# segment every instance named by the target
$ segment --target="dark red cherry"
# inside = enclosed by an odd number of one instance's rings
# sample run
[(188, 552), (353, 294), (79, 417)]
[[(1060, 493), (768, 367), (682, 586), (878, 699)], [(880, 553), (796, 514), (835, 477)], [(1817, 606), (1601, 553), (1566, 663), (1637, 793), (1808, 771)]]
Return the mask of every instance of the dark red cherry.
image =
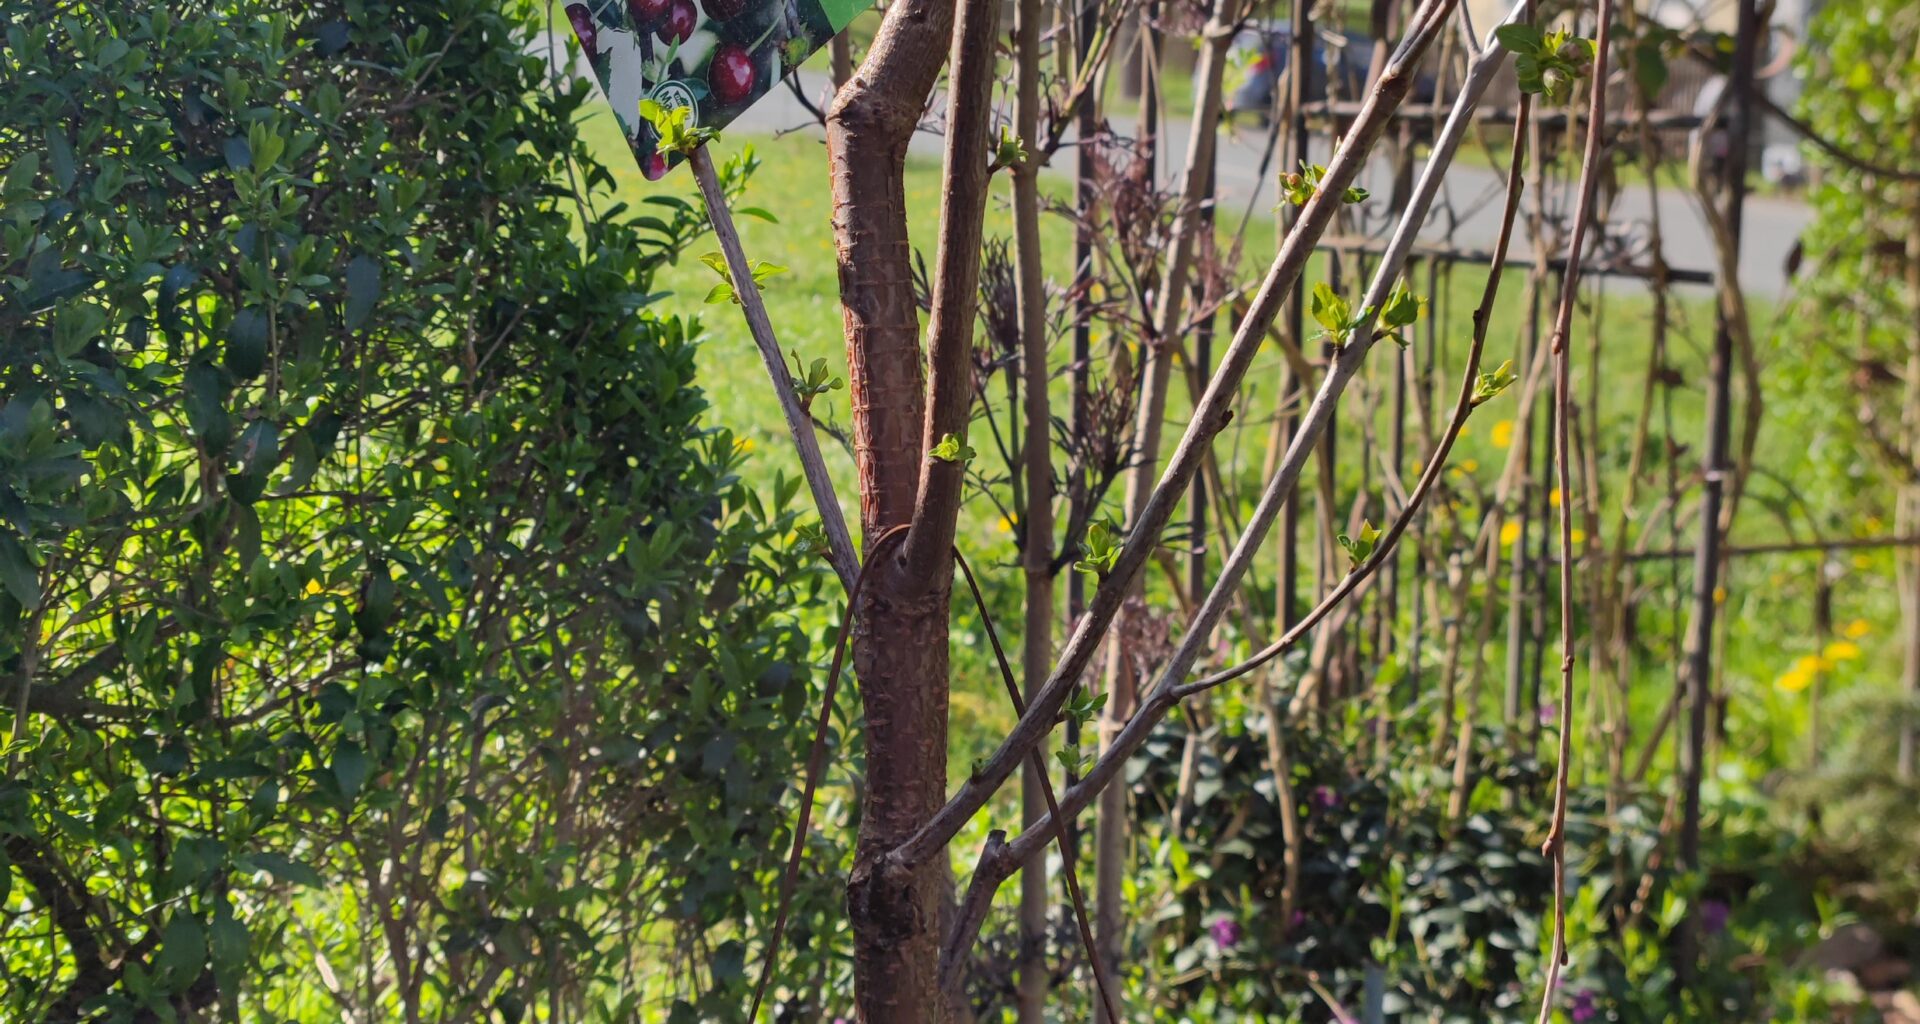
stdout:
[(632, 24), (638, 29), (644, 30), (662, 22), (667, 18), (672, 0), (627, 0), (627, 6)]
[(591, 59), (597, 54), (597, 30), (591, 14), (585, 4), (573, 3), (565, 8), (575, 32), (581, 43), (587, 57)]
[(663, 37), (672, 42), (685, 43), (695, 31), (699, 18), (698, 12), (692, 0), (672, 0)]
[(632, 20), (636, 27), (647, 28), (664, 21), (670, 12), (671, 0), (627, 0), (627, 6)]
[(734, 105), (751, 97), (757, 83), (756, 69), (749, 51), (738, 44), (726, 43), (717, 47), (709, 67), (708, 75), (709, 85), (715, 98), (723, 105)]
[(730, 20), (744, 13), (747, 7), (747, 0), (703, 0), (703, 6), (708, 16), (714, 19), (723, 21)]

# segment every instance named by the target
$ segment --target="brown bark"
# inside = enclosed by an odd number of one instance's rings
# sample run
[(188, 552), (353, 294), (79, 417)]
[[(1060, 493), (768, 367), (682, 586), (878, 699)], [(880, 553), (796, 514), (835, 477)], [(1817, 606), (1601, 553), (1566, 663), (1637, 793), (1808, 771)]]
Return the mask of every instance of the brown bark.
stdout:
[[(1911, 230), (1907, 245), (1907, 282), (1914, 323), (1907, 366), (1902, 418), (1909, 461), (1920, 458), (1920, 196), (1916, 196)], [(1897, 576), (1902, 596), (1904, 638), (1902, 688), (1910, 702), (1920, 695), (1920, 551), (1904, 553)], [(1916, 756), (1916, 732), (1911, 713), (1903, 714), (1897, 743), (1896, 776), (1904, 780), (1915, 777)], [(1896, 510), (1897, 533), (1905, 537), (1920, 525), (1920, 486), (1909, 481), (1901, 487)]]
[(966, 462), (937, 460), (928, 454), (944, 436), (966, 436), (973, 395), (971, 345), (974, 332), (987, 189), (991, 172), (988, 137), (993, 118), (992, 99), (996, 52), (993, 43), (998, 5), (981, 0), (966, 0), (954, 28), (939, 234), (932, 285), (928, 351), (929, 394), (919, 452), (923, 463), (910, 531), (902, 555), (912, 579), (949, 578), (957, 515), (965, 484)]
[[(1039, 80), (1041, 0), (1020, 0), (1016, 12), (1016, 131), (1033, 155), (1012, 170), (1015, 231), (1014, 241), (1024, 385), (1025, 447), (1021, 453), (1025, 475), (1025, 505), (1021, 511), (1022, 561), (1026, 591), (1022, 662), (1026, 698), (1030, 702), (1045, 682), (1053, 659), (1054, 595), (1052, 560), (1054, 522), (1046, 310), (1040, 234), (1038, 173), (1043, 156), (1035, 150), (1041, 97)], [(1049, 985), (1046, 951), (1048, 880), (1044, 864), (1022, 875), (1019, 907), (1020, 939), (1018, 1018), (1021, 1024), (1043, 1024)], [(1044, 816), (1048, 808), (1040, 774), (1048, 761), (1043, 755), (1022, 768), (1022, 819), (1028, 826)]]
[[(941, 924), (950, 900), (950, 876), (943, 857), (907, 867), (883, 868), (885, 854), (924, 824), (945, 800), (947, 749), (949, 551), (963, 465), (931, 461), (926, 454), (941, 434), (963, 432), (970, 386), (964, 361), (974, 308), (986, 168), (987, 95), (991, 85), (993, 6), (974, 0), (959, 10), (938, 0), (903, 0), (892, 7), (861, 68), (838, 93), (827, 120), (834, 218), (864, 532), (870, 544), (892, 525), (913, 524), (899, 554), (869, 568), (874, 574), (857, 607), (852, 653), (866, 717), (867, 783), (847, 902), (855, 939), (855, 1004), (861, 1021), (910, 1024), (951, 1019), (937, 978)], [(934, 300), (931, 397), (923, 371), (904, 192), (904, 163), (909, 141), (940, 69), (943, 47), (951, 47), (955, 82), (950, 111), (947, 176)]]

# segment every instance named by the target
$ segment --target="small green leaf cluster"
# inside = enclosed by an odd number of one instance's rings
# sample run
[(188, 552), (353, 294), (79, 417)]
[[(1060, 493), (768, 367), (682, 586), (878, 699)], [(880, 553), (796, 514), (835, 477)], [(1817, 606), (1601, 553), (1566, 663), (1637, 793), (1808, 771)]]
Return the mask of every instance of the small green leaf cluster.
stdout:
[[(1326, 166), (1302, 162), (1300, 172), (1290, 173), (1282, 179), (1281, 184), (1284, 200), (1293, 206), (1302, 206), (1318, 191), (1327, 173)], [(1363, 188), (1350, 186), (1342, 192), (1343, 203), (1353, 205), (1365, 202), (1370, 196), (1370, 192)]]
[(823, 524), (816, 521), (795, 524), (795, 548), (814, 556), (825, 557), (831, 553), (831, 546)]
[(1403, 282), (1399, 282), (1392, 290), (1381, 310), (1379, 335), (1392, 340), (1403, 348), (1409, 343), (1403, 329), (1415, 324), (1424, 313), (1426, 303), (1424, 299), (1413, 294)]
[(1472, 407), (1477, 407), (1497, 397), (1511, 386), (1518, 379), (1512, 368), (1512, 359), (1504, 360), (1494, 371), (1484, 371), (1479, 374), (1470, 402)]
[(941, 439), (928, 453), (931, 458), (944, 463), (967, 463), (977, 456), (977, 452), (961, 438), (952, 433), (946, 433)]
[(1374, 314), (1372, 305), (1355, 311), (1348, 300), (1337, 292), (1325, 281), (1316, 285), (1310, 300), (1310, 313), (1323, 330), (1318, 337), (1331, 343), (1337, 348), (1344, 347), (1354, 333)]
[(796, 351), (790, 351), (793, 361), (792, 379), (795, 392), (803, 409), (809, 408), (816, 397), (825, 393), (843, 388), (846, 384), (841, 377), (831, 373), (826, 358), (817, 358), (805, 364)]
[(1350, 560), (1350, 571), (1357, 571), (1373, 553), (1381, 533), (1369, 520), (1364, 520), (1358, 534), (1353, 536), (1342, 533), (1337, 538), (1338, 543)]
[[(1336, 348), (1343, 347), (1357, 331), (1375, 317), (1376, 307), (1370, 305), (1355, 311), (1347, 299), (1339, 294), (1326, 281), (1316, 285), (1311, 297), (1310, 310), (1315, 320), (1323, 329), (1319, 337), (1332, 343)], [(1425, 309), (1425, 300), (1413, 294), (1403, 282), (1395, 285), (1384, 304), (1379, 307), (1374, 337), (1390, 339), (1403, 348), (1409, 343), (1403, 330), (1418, 321)]]
[(1122, 546), (1119, 530), (1112, 523), (1110, 519), (1101, 519), (1089, 524), (1081, 546), (1081, 557), (1073, 564), (1076, 571), (1102, 578), (1111, 573), (1121, 554)]
[[(1108, 694), (1082, 688), (1070, 697), (1061, 714), (1061, 722), (1073, 722), (1082, 737), (1088, 735), (1092, 724), (1107, 704)], [(1055, 754), (1055, 758), (1070, 776), (1082, 776), (1088, 765), (1088, 757), (1077, 744), (1065, 744)]]
[(1500, 26), (1495, 34), (1500, 44), (1514, 54), (1518, 85), (1523, 92), (1540, 96), (1552, 103), (1563, 103), (1571, 97), (1574, 83), (1590, 74), (1596, 53), (1593, 40), (1574, 36), (1568, 30), (1555, 30), (1543, 33), (1533, 25), (1516, 23)]
[[(732, 278), (724, 257), (719, 251), (705, 253), (700, 259), (702, 263), (714, 271), (721, 279), (708, 293), (704, 300), (708, 305), (729, 302), (738, 306), (743, 301), (733, 285)], [(750, 275), (756, 287), (771, 277), (788, 272), (787, 267), (751, 258), (748, 262)]]
[(657, 152), (689, 154), (717, 136), (717, 132), (712, 128), (693, 125), (691, 121), (692, 108), (684, 106), (665, 107), (650, 98), (640, 101), (639, 111), (642, 118), (653, 127), (657, 137)]
[(1029, 158), (1029, 154), (1022, 139), (1008, 126), (1002, 125), (999, 129), (994, 153), (989, 168), (990, 173), (1003, 169), (1009, 169), (1024, 165)]

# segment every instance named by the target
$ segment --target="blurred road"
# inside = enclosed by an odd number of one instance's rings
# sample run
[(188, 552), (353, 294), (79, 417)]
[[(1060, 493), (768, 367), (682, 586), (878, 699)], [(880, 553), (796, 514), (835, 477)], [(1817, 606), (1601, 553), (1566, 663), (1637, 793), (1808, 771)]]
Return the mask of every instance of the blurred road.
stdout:
[[(1490, 250), (1498, 232), (1504, 181), (1499, 173), (1485, 167), (1458, 163), (1448, 173), (1441, 195), (1421, 234), (1422, 240), (1472, 250)], [(1812, 216), (1805, 205), (1793, 199), (1754, 195), (1747, 200), (1739, 275), (1742, 287), (1751, 295), (1773, 297), (1786, 290), (1785, 260)], [(1217, 187), (1223, 223), (1237, 223), (1250, 202), (1261, 212), (1272, 207), (1273, 168), (1260, 172), (1267, 131), (1247, 125), (1229, 132), (1220, 145)], [(1676, 187), (1659, 190), (1658, 208), (1668, 265), (1678, 270), (1713, 271), (1711, 233), (1692, 200)], [(783, 83), (731, 125), (729, 131), (757, 134), (797, 131), (818, 138), (824, 134), (814, 118)], [(1640, 184), (1622, 187), (1608, 218), (1610, 236), (1644, 242), (1655, 205), (1654, 192)], [(1159, 161), (1162, 178), (1172, 178), (1184, 164), (1187, 123), (1179, 121), (1169, 130)], [(1361, 184), (1382, 196), (1390, 191), (1391, 173), (1384, 161), (1377, 160), (1364, 172)], [(822, 107), (829, 85), (826, 76), (802, 69), (802, 90)], [(939, 134), (922, 130), (913, 140), (911, 150), (938, 160), (943, 142)], [(536, 47), (556, 63), (563, 59), (565, 36), (551, 32)], [(1525, 238), (1515, 239), (1514, 258), (1530, 258)], [(587, 75), (584, 62), (579, 62), (574, 73)], [(1323, 163), (1327, 154), (1320, 152), (1314, 158)]]

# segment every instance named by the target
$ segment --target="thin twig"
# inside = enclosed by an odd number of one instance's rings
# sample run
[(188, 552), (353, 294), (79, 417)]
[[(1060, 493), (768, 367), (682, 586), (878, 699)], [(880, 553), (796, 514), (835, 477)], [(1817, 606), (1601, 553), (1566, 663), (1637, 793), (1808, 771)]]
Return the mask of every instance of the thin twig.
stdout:
[(1579, 190), (1555, 323), (1549, 340), (1554, 366), (1553, 451), (1561, 497), (1559, 517), (1560, 637), (1562, 650), (1559, 737), (1552, 825), (1542, 851), (1552, 856), (1554, 873), (1554, 939), (1538, 1022), (1548, 1023), (1562, 967), (1567, 963), (1565, 892), (1566, 888), (1565, 827), (1572, 753), (1574, 652), (1572, 512), (1575, 506), (1568, 453), (1571, 415), (1569, 337), (1577, 292), (1584, 237), (1595, 196), (1606, 112), (1605, 98), (1611, 29), (1611, 0), (1597, 0), (1597, 31), (1586, 137), (1579, 179)]
[(748, 327), (762, 358), (784, 417), (828, 541), (830, 562), (843, 585), (851, 588), (861, 567), (806, 407), (801, 404), (734, 224), (724, 190), (704, 145), (689, 152), (688, 159), (700, 188)]

